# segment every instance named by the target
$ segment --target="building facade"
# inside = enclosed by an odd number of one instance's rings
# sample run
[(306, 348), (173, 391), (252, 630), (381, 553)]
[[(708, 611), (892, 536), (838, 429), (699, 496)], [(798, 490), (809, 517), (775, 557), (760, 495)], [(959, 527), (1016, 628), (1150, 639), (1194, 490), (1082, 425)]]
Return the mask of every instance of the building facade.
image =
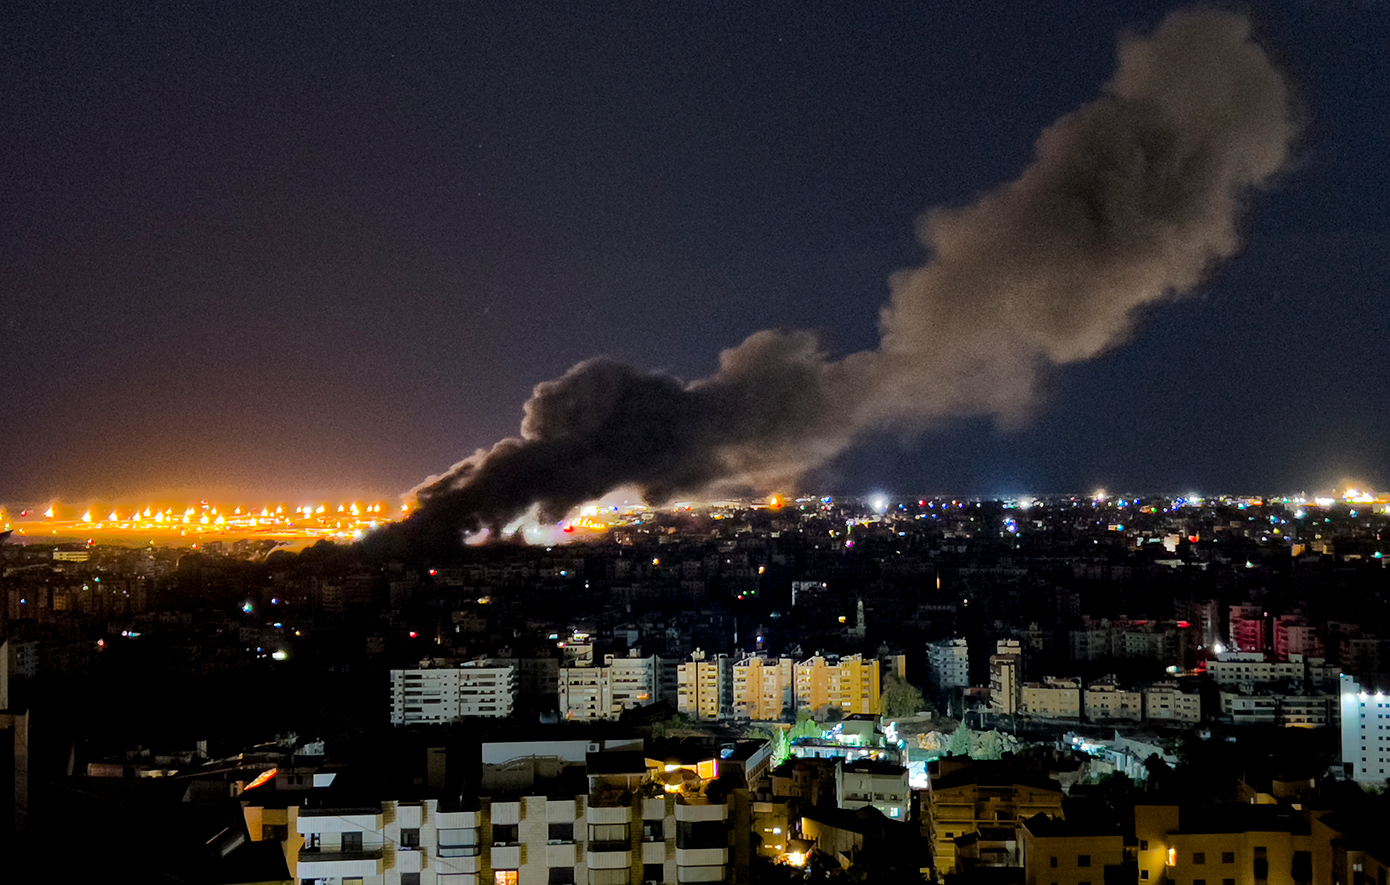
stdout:
[(517, 676), (514, 664), (491, 661), (473, 661), (451, 666), (391, 671), (391, 723), (395, 725), (442, 724), (473, 717), (504, 718), (512, 714), (515, 702)]

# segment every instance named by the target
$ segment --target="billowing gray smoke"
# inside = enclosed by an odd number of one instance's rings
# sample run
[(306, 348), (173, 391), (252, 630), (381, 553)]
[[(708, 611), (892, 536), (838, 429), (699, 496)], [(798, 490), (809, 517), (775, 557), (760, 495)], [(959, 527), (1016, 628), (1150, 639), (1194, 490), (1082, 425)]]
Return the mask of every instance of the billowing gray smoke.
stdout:
[(891, 279), (891, 299), (881, 314), (882, 346), (832, 362), (809, 332), (762, 331), (722, 354), (717, 374), (689, 384), (599, 358), (581, 363), (556, 380), (539, 384), (527, 404), (519, 437), (504, 440), (415, 489), (423, 507), (408, 522), (429, 534), (457, 539), (459, 531), (499, 526), (535, 507), (548, 520), (622, 485), (636, 484), (653, 500), (729, 485), (777, 488), (840, 452), (862, 433), (887, 427), (913, 428), (958, 415), (989, 414), (1010, 422), (1027, 414), (1042, 370), (1096, 356), (1127, 338), (1140, 307), (1186, 294), (1240, 245), (1237, 227), (1244, 199), (1283, 167), (1296, 131), (1288, 87), (1237, 13), (1202, 9), (1171, 13), (1153, 34), (1121, 40), (1118, 72), (1100, 97), (1058, 120), (1040, 136), (1033, 161), (1019, 177), (962, 208), (929, 212), (919, 231), (930, 260)]

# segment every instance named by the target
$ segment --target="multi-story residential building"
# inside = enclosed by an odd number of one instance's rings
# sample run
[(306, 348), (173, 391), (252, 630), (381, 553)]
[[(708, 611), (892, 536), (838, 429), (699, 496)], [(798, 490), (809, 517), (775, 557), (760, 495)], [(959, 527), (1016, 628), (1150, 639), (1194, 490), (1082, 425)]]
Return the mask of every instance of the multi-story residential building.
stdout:
[(1197, 723), (1202, 721), (1202, 710), (1200, 692), (1193, 690), (1184, 692), (1177, 682), (1162, 682), (1151, 684), (1143, 689), (1145, 719), (1151, 721), (1167, 721)]
[(1088, 618), (1083, 618), (1083, 625), (1079, 628), (1068, 631), (1069, 656), (1072, 661), (1092, 661), (1114, 656), (1113, 633), (1110, 622), (1106, 620), (1092, 621)]
[(1187, 621), (1195, 632), (1194, 640), (1197, 647), (1211, 648), (1223, 641), (1219, 602), (1214, 599), (1183, 599), (1174, 600), (1174, 615), (1180, 622)]
[(570, 740), (483, 744), (481, 795), (458, 800), (381, 801), (331, 788), (309, 790), (271, 808), (255, 790), (243, 794), (244, 813), (253, 839), (280, 839), (294, 878), (332, 885), (357, 881), (365, 885), (579, 885), (617, 885), (731, 881), (746, 878), (751, 821), (746, 798), (733, 802), (723, 794), (706, 791), (720, 770), (720, 750), (652, 759), (640, 739), (594, 742)]
[(1024, 820), (1021, 830), (1022, 841), (1021, 848), (1024, 885), (1082, 885), (1135, 879), (1133, 848), (1126, 849), (1124, 835), (1114, 822), (1082, 821), (1066, 821), (1040, 814)]
[(866, 660), (857, 654), (833, 661), (818, 655), (796, 664), (794, 671), (794, 689), (797, 708), (815, 710), (827, 707), (838, 709), (845, 715), (854, 714), (879, 715), (881, 706), (880, 699), (881, 686), (880, 663), (876, 660)]
[(1229, 650), (1241, 652), (1264, 652), (1267, 646), (1265, 632), (1264, 610), (1258, 605), (1246, 604), (1230, 605), (1229, 614)]
[(1226, 652), (1207, 664), (1207, 674), (1225, 690), (1251, 692), (1263, 686), (1279, 684), (1319, 691), (1331, 691), (1335, 685), (1339, 674), (1337, 668), (1330, 666), (1322, 659), (1292, 655), (1290, 661), (1268, 661), (1262, 653)]
[[(1004, 761), (980, 761), (962, 757), (944, 757), (933, 764), (928, 811), (928, 823), (935, 869), (938, 877), (958, 870), (957, 857), (960, 844), (979, 840), (983, 829), (999, 843), (1018, 846), (1021, 822), (1042, 813), (1061, 817), (1063, 791), (1057, 781)], [(1021, 858), (1016, 848), (1008, 856), (995, 859), (998, 865), (1021, 867)]]
[(1144, 717), (1144, 696), (1142, 691), (1121, 688), (1113, 676), (1094, 681), (1085, 689), (1084, 702), (1086, 717), (1092, 721), (1121, 720), (1141, 721)]
[(659, 660), (655, 657), (641, 657), (635, 649), (625, 657), (605, 654), (603, 666), (585, 665), (560, 668), (558, 674), (558, 698), (560, 715), (566, 719), (584, 721), (618, 718), (623, 711), (654, 703), (657, 698), (657, 679)]
[(1074, 677), (1049, 677), (1042, 681), (1025, 683), (1022, 689), (1022, 711), (1035, 718), (1064, 719), (1079, 719), (1081, 715), (1081, 679)]
[(1338, 698), (1331, 694), (1297, 694), (1268, 691), (1258, 692), (1242, 692), (1220, 691), (1219, 696), (1221, 714), (1229, 717), (1234, 724), (1261, 724), (1311, 727), (1335, 725), (1338, 713)]
[(1181, 809), (1176, 806), (1137, 805), (1134, 811), (1139, 881), (1176, 883), (1211, 882), (1268, 883), (1272, 885), (1293, 885), (1326, 880), (1314, 879), (1313, 844), (1306, 817), (1276, 805), (1237, 805), (1216, 809)]
[(1274, 655), (1277, 660), (1284, 661), (1290, 660), (1292, 655), (1297, 655), (1307, 658), (1325, 658), (1325, 646), (1314, 627), (1310, 626), (1303, 615), (1296, 613), (1282, 615), (1275, 619), (1272, 626)]
[(1021, 689), (1023, 674), (1023, 660), (1021, 643), (1017, 640), (1005, 639), (998, 641), (995, 654), (990, 657), (990, 704), (993, 712), (1002, 715), (1011, 715), (1019, 712), (1021, 700)]
[(794, 704), (795, 663), (791, 658), (771, 659), (760, 656), (751, 656), (735, 663), (732, 668), (733, 696), (733, 713), (736, 718), (766, 721), (778, 720)]
[(966, 639), (959, 638), (927, 643), (926, 649), (931, 680), (943, 691), (968, 687), (970, 683), (970, 674), (968, 644)]
[(683, 662), (677, 667), (677, 712), (700, 720), (711, 721), (732, 716), (733, 686), (732, 663), (727, 655), (708, 656), (704, 651), (696, 649), (689, 661)]
[(441, 724), (472, 717), (506, 718), (513, 713), (516, 691), (516, 667), (512, 664), (485, 660), (439, 665), (426, 661), (429, 666), (419, 669), (391, 670), (391, 721), (392, 725)]
[(840, 808), (851, 809), (872, 806), (892, 820), (907, 821), (911, 811), (911, 791), (909, 786), (907, 769), (902, 766), (868, 760), (849, 762), (837, 760), (836, 773), (836, 792)]
[(1384, 784), (1390, 776), (1390, 696), (1381, 690), (1369, 691), (1348, 674), (1340, 677), (1340, 704), (1342, 761), (1352, 779), (1362, 783)]

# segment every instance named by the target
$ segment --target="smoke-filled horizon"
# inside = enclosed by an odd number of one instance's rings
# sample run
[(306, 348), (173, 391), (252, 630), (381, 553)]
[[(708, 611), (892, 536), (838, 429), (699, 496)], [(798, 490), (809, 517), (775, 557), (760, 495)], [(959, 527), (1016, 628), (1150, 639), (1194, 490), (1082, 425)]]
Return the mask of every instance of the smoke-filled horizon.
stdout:
[(533, 509), (549, 521), (622, 485), (637, 485), (652, 503), (721, 487), (783, 488), (840, 453), (866, 433), (888, 429), (915, 431), (947, 419), (982, 415), (1017, 424), (1035, 407), (1041, 374), (1050, 368), (1090, 359), (1124, 342), (1145, 307), (1192, 292), (1217, 263), (1237, 252), (1243, 201), (1284, 166), (1297, 131), (1288, 84), (1252, 37), (1248, 19), (1226, 11), (1199, 9), (1170, 13), (1153, 33), (1120, 39), (1117, 71), (1099, 97), (1057, 120), (1038, 137), (1032, 161), (1017, 178), (958, 208), (932, 210), (919, 225), (927, 262), (891, 277), (889, 302), (880, 310), (880, 347), (833, 360), (812, 332), (764, 329), (724, 352), (714, 375), (688, 383), (602, 358), (581, 362), (557, 379), (540, 383), (526, 403), (519, 435), (479, 451), (413, 490), (422, 507), (408, 520), (414, 529), (439, 541), (483, 528), (498, 528)]

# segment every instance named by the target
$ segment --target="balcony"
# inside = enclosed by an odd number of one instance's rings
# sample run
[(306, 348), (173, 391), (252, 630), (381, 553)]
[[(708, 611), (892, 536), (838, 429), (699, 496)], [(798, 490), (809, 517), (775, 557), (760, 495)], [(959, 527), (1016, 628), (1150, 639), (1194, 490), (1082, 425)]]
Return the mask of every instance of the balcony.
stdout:
[(295, 875), (298, 879), (305, 879), (378, 876), (383, 875), (383, 850), (378, 848), (352, 851), (300, 849)]
[(301, 808), (298, 813), (297, 832), (303, 834), (381, 831), (383, 824), (383, 816), (380, 806), (368, 808)]
[(630, 816), (630, 809), (628, 805), (611, 805), (605, 806), (591, 804), (586, 810), (586, 819), (589, 824), (619, 824), (628, 823)]
[(595, 845), (605, 846), (619, 843), (590, 843), (586, 852), (585, 858), (587, 866), (594, 870), (628, 868), (631, 864), (631, 853), (629, 844), (625, 842), (621, 843), (622, 848), (614, 848), (610, 850), (595, 849)]
[(728, 862), (728, 847), (712, 847), (710, 848), (702, 848), (676, 849), (676, 862), (678, 866), (685, 867), (722, 865)]

